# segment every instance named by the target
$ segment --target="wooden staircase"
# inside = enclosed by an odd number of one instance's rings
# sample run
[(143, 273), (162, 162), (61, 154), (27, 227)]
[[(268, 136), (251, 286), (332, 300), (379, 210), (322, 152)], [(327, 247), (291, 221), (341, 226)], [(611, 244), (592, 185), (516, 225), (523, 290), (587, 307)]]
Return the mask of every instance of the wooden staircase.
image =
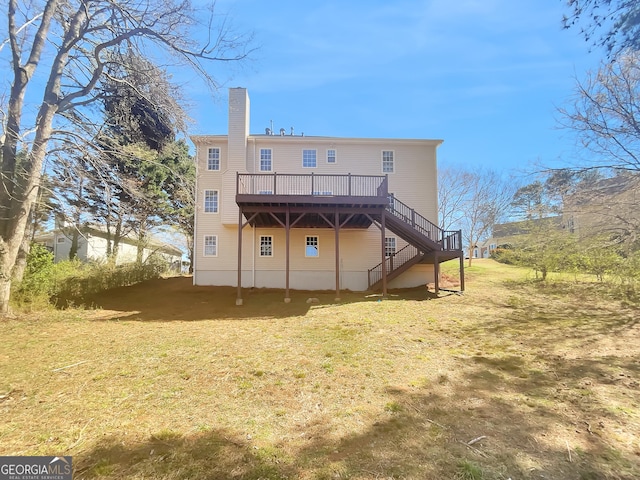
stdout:
[[(385, 227), (406, 241), (408, 245), (389, 256), (385, 260), (386, 277), (387, 281), (397, 277), (414, 265), (421, 263), (437, 264), (455, 258), (462, 258), (462, 244), (461, 231), (446, 231), (434, 224), (410, 207), (391, 195), (387, 206), (383, 214)], [(380, 288), (383, 281), (382, 262), (368, 270), (369, 288), (373, 290)], [(375, 219), (378, 223), (382, 224), (382, 217)]]

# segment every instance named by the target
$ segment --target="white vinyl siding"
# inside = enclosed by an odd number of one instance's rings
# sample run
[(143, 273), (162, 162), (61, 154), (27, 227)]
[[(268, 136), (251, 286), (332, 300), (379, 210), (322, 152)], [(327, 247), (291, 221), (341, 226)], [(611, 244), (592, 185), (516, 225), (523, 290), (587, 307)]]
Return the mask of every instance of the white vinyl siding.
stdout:
[(305, 168), (317, 168), (317, 151), (314, 149), (304, 149), (302, 153), (302, 166)]
[(218, 213), (219, 209), (219, 194), (218, 190), (204, 190), (204, 211), (207, 213)]
[(264, 172), (268, 172), (272, 171), (272, 149), (268, 148), (260, 148), (260, 171)]
[(204, 235), (204, 248), (203, 255), (206, 257), (216, 257), (217, 255), (218, 239), (217, 235)]
[(394, 151), (388, 150), (382, 150), (382, 173), (394, 173), (395, 170), (394, 165)]
[(207, 170), (214, 171), (220, 171), (220, 148), (214, 147), (208, 149)]
[(319, 236), (306, 236), (305, 249), (305, 257), (310, 257), (312, 258), (319, 257)]

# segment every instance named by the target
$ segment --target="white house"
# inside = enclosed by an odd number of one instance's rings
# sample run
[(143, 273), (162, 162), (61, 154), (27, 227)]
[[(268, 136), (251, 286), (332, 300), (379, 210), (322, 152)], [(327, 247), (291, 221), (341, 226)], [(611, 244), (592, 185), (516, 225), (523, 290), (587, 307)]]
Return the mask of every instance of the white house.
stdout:
[(326, 137), (298, 135), (283, 131), (249, 134), (250, 103), (246, 88), (231, 88), (229, 92), (229, 135), (195, 135), (191, 137), (197, 149), (197, 181), (195, 229), (194, 285), (229, 285), (238, 287), (238, 304), (242, 303), (241, 288), (254, 287), (284, 288), (287, 302), (290, 288), (305, 290), (336, 290), (337, 298), (341, 288), (356, 291), (419, 286), (437, 280), (437, 266), (441, 261), (462, 257), (460, 232), (443, 232), (437, 226), (437, 192), (436, 151), (442, 140)]
[[(78, 237), (77, 259), (84, 262), (102, 262), (107, 260), (107, 234), (97, 227), (84, 228)], [(55, 263), (69, 259), (69, 254), (73, 240), (67, 228), (58, 228), (35, 236), (34, 241), (47, 247), (53, 254)], [(143, 262), (152, 254), (160, 255), (171, 265), (175, 264), (180, 265), (183, 251), (171, 245), (154, 240), (143, 249)], [(115, 264), (120, 265), (136, 261), (138, 248), (135, 239), (125, 237), (120, 240)]]

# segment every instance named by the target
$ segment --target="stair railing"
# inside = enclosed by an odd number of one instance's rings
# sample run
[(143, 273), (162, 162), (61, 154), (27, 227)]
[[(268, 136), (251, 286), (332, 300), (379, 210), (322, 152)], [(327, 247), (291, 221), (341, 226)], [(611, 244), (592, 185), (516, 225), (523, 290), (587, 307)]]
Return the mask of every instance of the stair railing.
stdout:
[(389, 195), (389, 202), (386, 210), (396, 218), (407, 224), (416, 230), (424, 236), (441, 245), (442, 251), (455, 250), (461, 250), (461, 231), (445, 231), (418, 213), (412, 208), (400, 201), (393, 195)]
[[(409, 244), (385, 258), (387, 276), (421, 253), (419, 249), (412, 245)], [(382, 261), (379, 264), (368, 270), (368, 275), (369, 287), (382, 279)]]

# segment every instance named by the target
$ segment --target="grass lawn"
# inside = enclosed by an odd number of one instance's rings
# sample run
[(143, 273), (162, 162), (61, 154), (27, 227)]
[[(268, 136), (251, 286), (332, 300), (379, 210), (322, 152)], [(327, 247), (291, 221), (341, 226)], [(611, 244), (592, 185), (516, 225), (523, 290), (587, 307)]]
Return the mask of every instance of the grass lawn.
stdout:
[[(601, 295), (597, 284), (555, 280), (544, 284), (532, 281), (530, 272), (480, 259), (467, 272), (467, 291), (463, 296), (442, 292), (438, 298), (424, 289), (393, 292), (387, 301), (360, 293), (344, 293), (340, 305), (333, 302), (334, 293), (293, 292), (291, 304), (283, 304), (283, 291), (246, 291), (244, 307), (235, 307), (235, 289), (192, 287), (190, 278), (171, 278), (106, 292), (93, 300), (95, 309), (46, 312), (0, 321), (0, 455), (73, 455), (75, 479), (487, 479), (628, 480), (640, 478), (640, 330), (638, 309)], [(320, 304), (306, 304), (308, 296), (319, 297)]]

